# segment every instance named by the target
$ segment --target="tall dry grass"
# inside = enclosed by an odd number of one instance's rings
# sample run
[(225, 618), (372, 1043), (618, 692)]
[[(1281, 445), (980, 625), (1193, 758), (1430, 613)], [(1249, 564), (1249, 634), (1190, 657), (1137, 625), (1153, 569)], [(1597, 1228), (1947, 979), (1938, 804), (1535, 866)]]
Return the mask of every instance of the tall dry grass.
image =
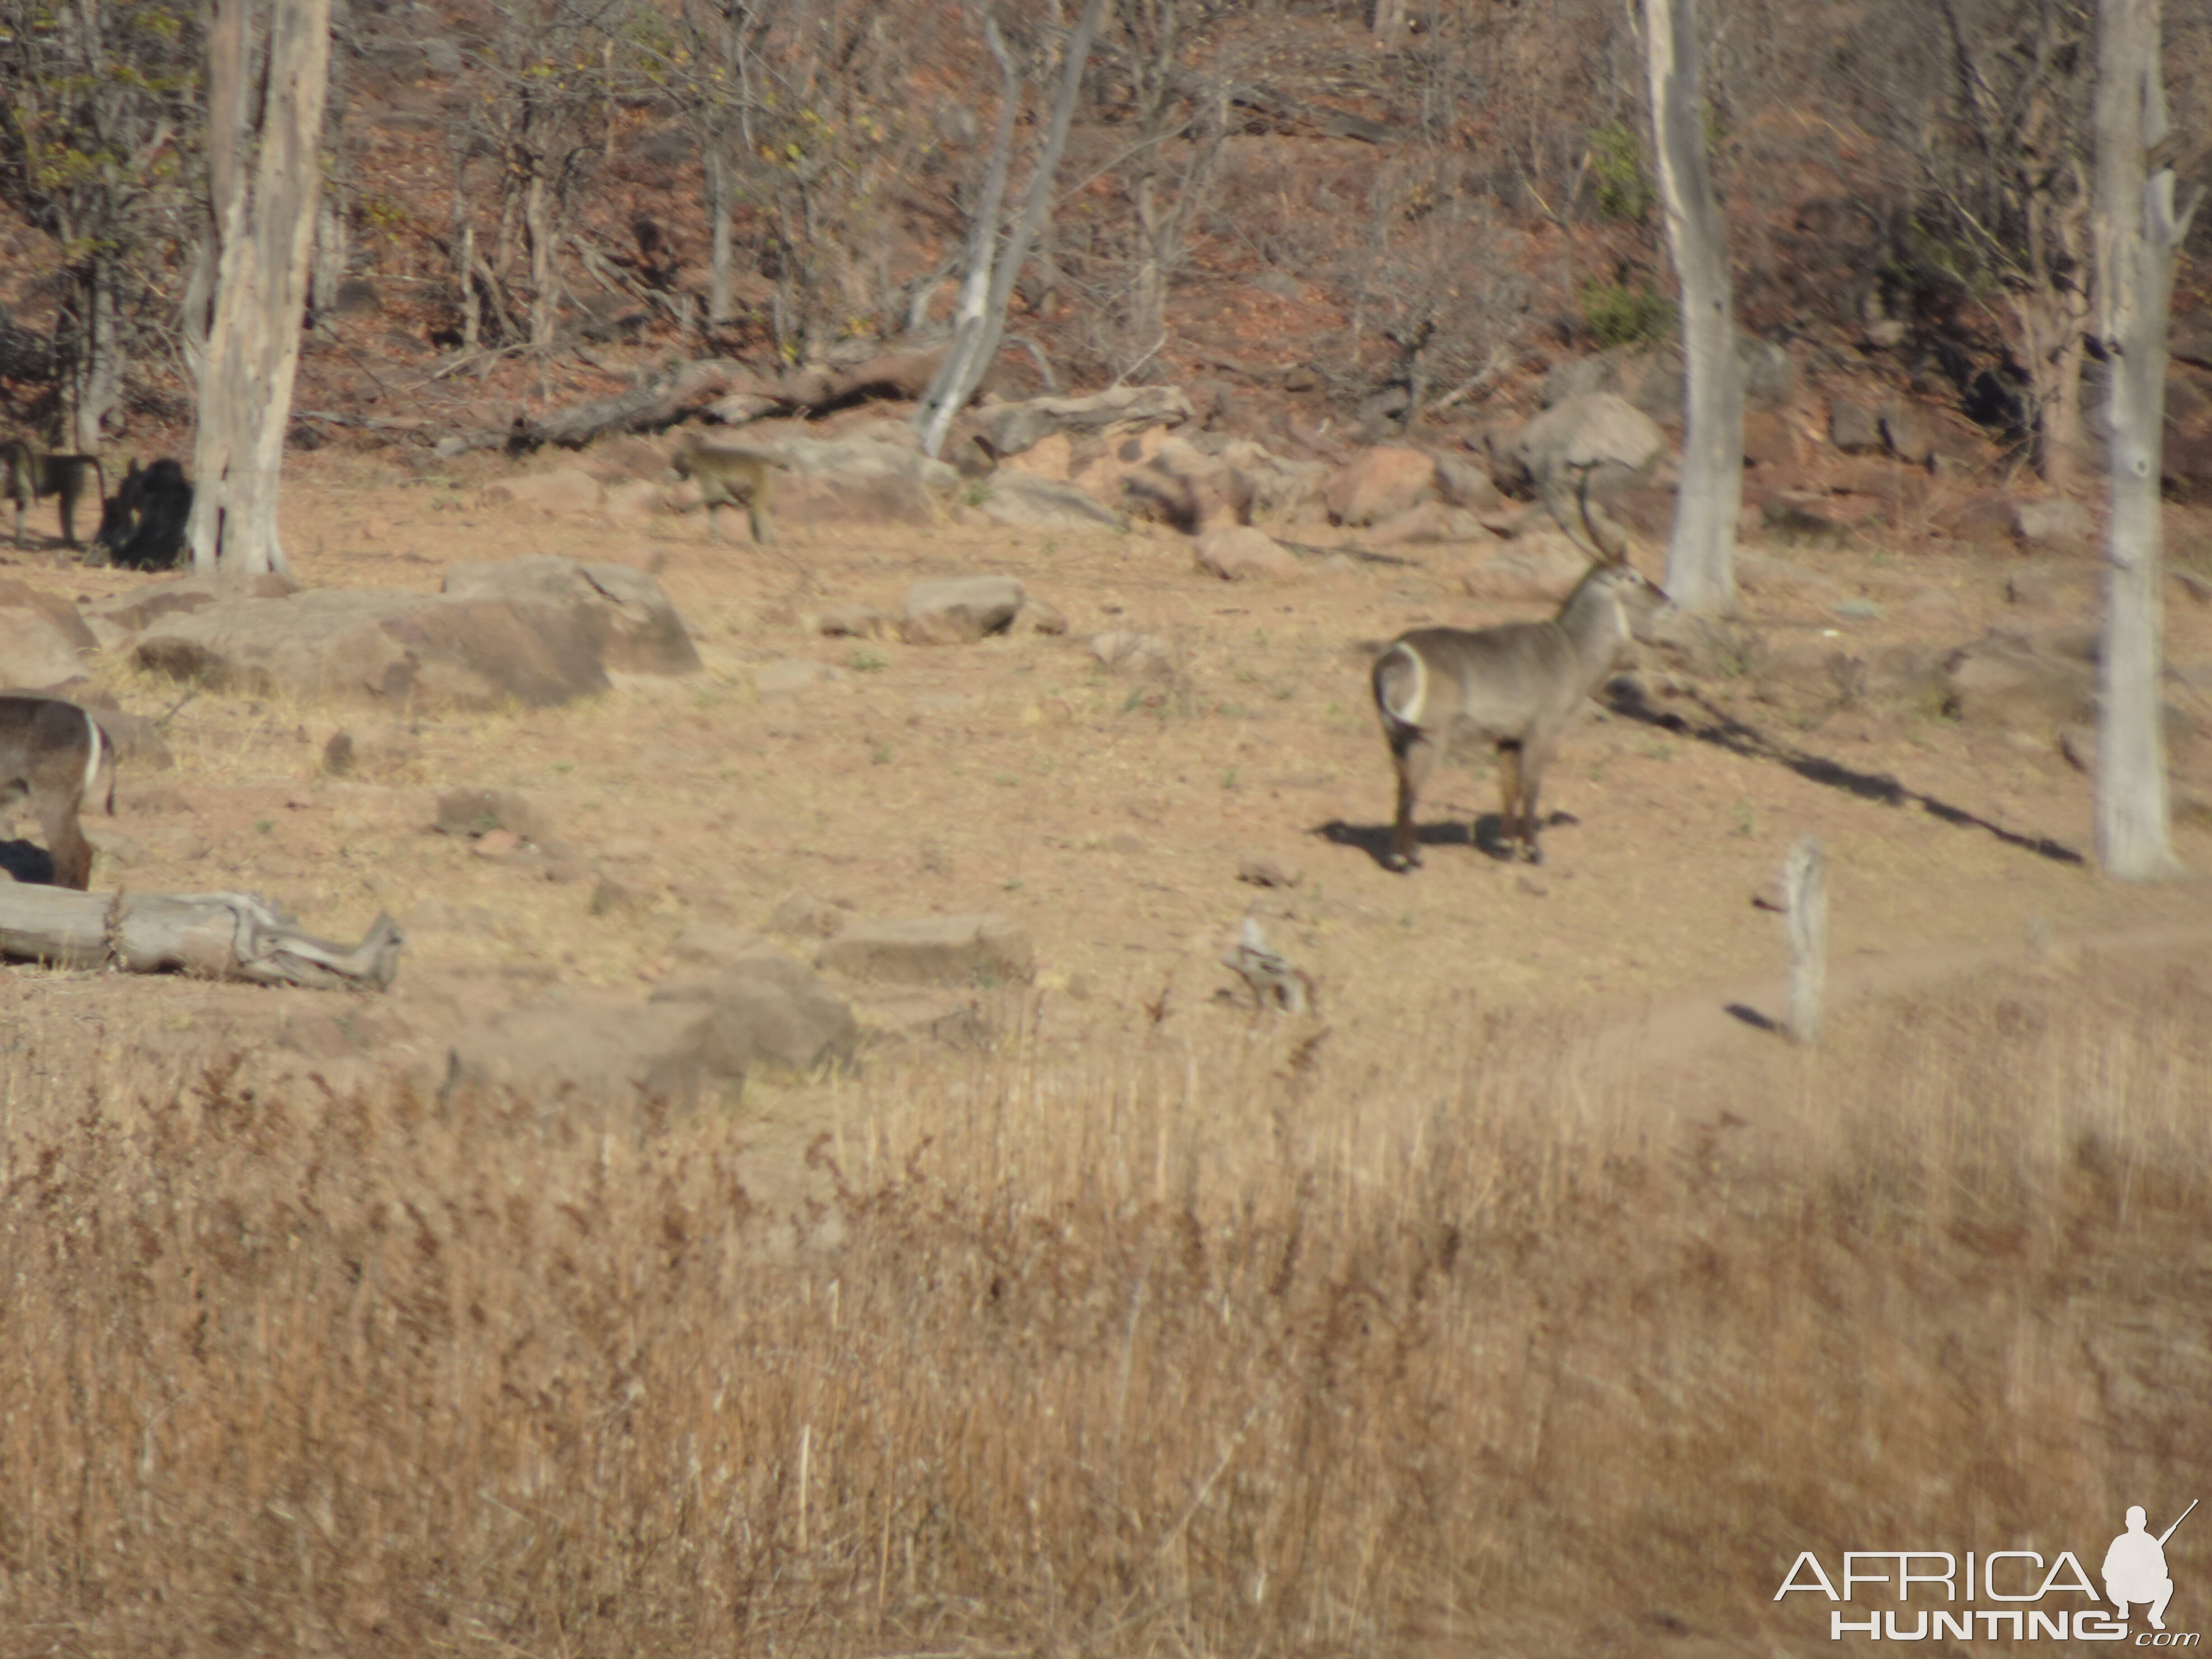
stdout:
[[(2089, 975), (2065, 983), (1988, 983), (1843, 1019), (1820, 1056), (1776, 1053), (1712, 1081), (1642, 1084), (1568, 1024), (1451, 1007), (1365, 1044), (1302, 1028), (1178, 1042), (1138, 1033), (1068, 1057), (1027, 1040), (946, 1071), (882, 1069), (835, 1086), (815, 1152), (844, 1196), (789, 1228), (749, 1198), (744, 1125), (695, 1122), (651, 1139), (547, 1130), (535, 1112), (483, 1103), (271, 1097), (227, 1066), (179, 1079), (118, 1045), (93, 1054), (61, 1016), (18, 1024), (0, 1062), (0, 1650), (15, 1653), (699, 1654), (1583, 1652), (1691, 1639), (1764, 1653), (1826, 1637), (1824, 1616), (1770, 1600), (1798, 1549), (2100, 1547), (2128, 1502), (2170, 1514), (2207, 1484), (2212, 994), (2197, 977)], [(2212, 1577), (2186, 1529), (2172, 1547), (2185, 1598)]]

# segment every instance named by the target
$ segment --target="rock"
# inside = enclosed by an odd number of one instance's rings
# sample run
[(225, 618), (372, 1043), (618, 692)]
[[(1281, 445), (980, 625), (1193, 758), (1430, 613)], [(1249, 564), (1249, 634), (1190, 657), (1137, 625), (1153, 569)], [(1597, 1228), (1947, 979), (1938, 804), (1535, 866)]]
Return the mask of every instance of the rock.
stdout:
[(2032, 551), (2074, 556), (2087, 553), (2094, 526), (2089, 508), (2082, 503), (2062, 497), (2016, 502), (2013, 504), (2012, 526), (2014, 539)]
[[(626, 884), (610, 878), (602, 877), (595, 884), (587, 902), (588, 913), (596, 918), (615, 915), (635, 915), (648, 908), (652, 902), (649, 896)], [(512, 836), (512, 831), (494, 831), (477, 844), (480, 851), (496, 836)]]
[[(77, 641), (81, 635), (88, 647), (92, 642), (90, 631), (71, 609), (68, 619), (75, 627), (65, 626), (45, 606), (16, 605), (0, 603), (0, 688), (33, 690), (57, 689), (85, 677), (88, 671)], [(5, 586), (20, 587), (22, 584), (9, 583)]]
[(526, 475), (497, 481), (485, 486), (477, 495), (477, 506), (483, 507), (528, 507), (549, 514), (597, 513), (604, 503), (600, 481), (580, 467), (568, 467), (545, 473)]
[(1050, 433), (1024, 451), (1000, 458), (1000, 465), (1002, 469), (1057, 483), (1069, 483), (1073, 472), (1073, 446), (1066, 433)]
[(1881, 453), (1887, 447), (1876, 416), (1860, 404), (1838, 394), (1829, 399), (1829, 440), (1836, 448), (1848, 454)]
[(512, 789), (463, 787), (447, 790), (438, 797), (434, 828), (438, 833), (476, 838), (499, 829), (510, 831), (525, 842), (540, 842), (550, 834), (550, 823), (540, 807), (521, 793)]
[(664, 987), (653, 994), (648, 1006), (704, 1008), (709, 1022), (701, 1038), (701, 1059), (711, 1074), (747, 1076), (768, 1066), (805, 1071), (851, 1061), (860, 1031), (850, 1006), (828, 989), (805, 965), (770, 949), (747, 952), (708, 981)]
[(687, 634), (652, 578), (626, 567), (533, 558), (453, 568), (444, 597), (365, 591), (315, 590), (271, 599), (232, 598), (161, 617), (142, 634), (132, 653), (140, 665), (218, 690), (252, 696), (359, 697), (421, 708), (557, 704), (607, 690), (606, 660), (632, 672), (684, 672), (698, 665)]
[(1126, 529), (1122, 517), (1072, 484), (1032, 476), (1018, 471), (1006, 470), (994, 475), (976, 505), (982, 514), (994, 522), (1017, 528), (1058, 530)]
[(1212, 530), (1200, 536), (1195, 546), (1196, 562), (1201, 570), (1225, 580), (1297, 580), (1303, 574), (1296, 557), (1261, 531), (1247, 526)]
[(1152, 635), (1132, 630), (1111, 630), (1093, 635), (1089, 644), (1094, 658), (1110, 671), (1140, 673), (1164, 672), (1172, 666), (1172, 653), (1167, 643)]
[(1030, 596), (1025, 598), (1006, 631), (1012, 635), (1065, 635), (1068, 630), (1068, 619), (1057, 607)]
[(1883, 441), (1891, 453), (1901, 461), (1923, 468), (1928, 465), (1934, 453), (1934, 441), (1925, 423), (1907, 406), (1892, 403), (1881, 410), (1879, 418)]
[(801, 524), (829, 522), (925, 525), (935, 522), (938, 496), (952, 495), (962, 481), (951, 465), (925, 457), (908, 444), (858, 432), (824, 441), (800, 435), (749, 435), (745, 447), (781, 459), (790, 472), (778, 482), (775, 510), (778, 521)]
[(1302, 884), (1304, 873), (1298, 866), (1266, 854), (1249, 854), (1240, 860), (1237, 878), (1240, 881), (1261, 887), (1282, 889), (1295, 888)]
[(902, 635), (910, 644), (945, 644), (970, 642), (1006, 629), (1025, 599), (1020, 581), (1007, 576), (977, 575), (927, 579), (911, 585), (905, 597)]
[(1365, 526), (1403, 512), (1437, 492), (1438, 477), (1436, 461), (1424, 451), (1398, 447), (1379, 447), (1365, 450), (1329, 479), (1323, 490), (1323, 501), (1334, 524)]
[(837, 607), (821, 614), (817, 623), (817, 631), (824, 636), (872, 639), (882, 638), (890, 631), (892, 619), (885, 613), (872, 606), (855, 605)]
[(1996, 634), (1953, 652), (1944, 661), (1947, 710), (1964, 723), (2002, 729), (2047, 730), (2070, 724), (2095, 722), (2095, 672), (2093, 665), (2054, 646), (2050, 635), (2036, 639), (2011, 635)]
[(546, 607), (545, 632), (553, 637), (571, 617), (581, 621), (605, 667), (633, 674), (682, 675), (698, 672), (702, 665), (686, 627), (657, 581), (647, 573), (626, 565), (583, 562), (551, 556), (533, 556), (495, 562), (458, 563), (448, 568), (442, 585), (445, 596), (457, 601), (489, 600)]
[(841, 932), (846, 924), (846, 913), (833, 904), (802, 893), (793, 893), (780, 902), (771, 915), (769, 925), (773, 931), (785, 934), (828, 939)]
[(1497, 599), (1562, 601), (1589, 571), (1590, 557), (1565, 536), (1554, 531), (1520, 536), (1462, 576), (1462, 587), (1470, 597)]
[(1526, 423), (1515, 441), (1514, 451), (1539, 492), (1547, 500), (1572, 501), (1584, 467), (1590, 468), (1589, 483), (1593, 495), (1639, 481), (1666, 452), (1665, 434), (1651, 418), (1617, 395), (1599, 393), (1565, 400)]
[(1484, 467), (1448, 454), (1433, 454), (1437, 497), (1448, 506), (1478, 514), (1494, 512), (1503, 505), (1503, 499), (1488, 471)]
[(1206, 453), (1182, 438), (1163, 437), (1154, 453), (1121, 476), (1121, 492), (1133, 514), (1171, 526), (1190, 535), (1249, 522), (1257, 493), (1251, 480), (1220, 457)]
[(191, 611), (223, 600), (285, 598), (301, 590), (288, 578), (270, 573), (240, 580), (231, 577), (184, 577), (126, 590), (87, 606), (87, 615), (114, 622), (131, 632), (141, 630), (165, 616)]
[(1034, 969), (1034, 950), (1027, 930), (1000, 915), (987, 914), (914, 919), (856, 921), (819, 949), (817, 966), (859, 979), (922, 984), (994, 984), (1009, 981), (1027, 981)]
[(752, 671), (757, 694), (764, 697), (792, 696), (817, 685), (841, 681), (846, 677), (836, 668), (802, 659), (783, 659), (760, 665)]
[(1490, 543), (1497, 539), (1479, 516), (1467, 510), (1447, 507), (1440, 501), (1431, 500), (1375, 524), (1361, 539), (1367, 545), (1376, 549), (1414, 544)]
[(448, 1086), (501, 1092), (533, 1107), (541, 1121), (581, 1118), (585, 1127), (602, 1125), (608, 1108), (645, 1110), (641, 1127), (659, 1127), (672, 1114), (693, 1109), (716, 1097), (732, 1098), (741, 1091), (745, 1069), (738, 1046), (718, 1041), (715, 1004), (709, 1000), (634, 1003), (606, 996), (574, 996), (498, 1017), (473, 1028), (456, 1042), (449, 1054)]
[(1179, 424), (1192, 420), (1194, 411), (1188, 394), (1178, 386), (1126, 386), (1085, 397), (1047, 397), (995, 404), (982, 411), (976, 423), (994, 450), (1002, 457), (1017, 455), (1053, 433), (1100, 433), (1135, 425)]
[(1996, 543), (2008, 538), (2012, 533), (2016, 502), (1999, 491), (1980, 491), (1946, 506), (1935, 515), (1932, 529), (1951, 539), (1973, 544)]

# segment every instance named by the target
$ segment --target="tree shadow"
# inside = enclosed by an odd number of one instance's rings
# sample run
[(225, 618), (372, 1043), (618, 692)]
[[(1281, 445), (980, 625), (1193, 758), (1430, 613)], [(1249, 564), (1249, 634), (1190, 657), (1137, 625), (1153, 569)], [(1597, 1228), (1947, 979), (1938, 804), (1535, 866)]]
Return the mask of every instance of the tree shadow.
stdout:
[(1895, 807), (1916, 805), (1930, 816), (1955, 827), (1981, 830), (2005, 844), (2059, 863), (2081, 866), (2087, 862), (2083, 854), (2054, 839), (2012, 832), (1971, 811), (1905, 786), (1891, 775), (1867, 773), (1778, 741), (1713, 705), (1694, 691), (1686, 694), (1705, 717), (1698, 721), (1652, 706), (1634, 678), (1623, 675), (1606, 687), (1602, 702), (1615, 714), (1752, 758), (1775, 761), (1810, 781), (1868, 800)]

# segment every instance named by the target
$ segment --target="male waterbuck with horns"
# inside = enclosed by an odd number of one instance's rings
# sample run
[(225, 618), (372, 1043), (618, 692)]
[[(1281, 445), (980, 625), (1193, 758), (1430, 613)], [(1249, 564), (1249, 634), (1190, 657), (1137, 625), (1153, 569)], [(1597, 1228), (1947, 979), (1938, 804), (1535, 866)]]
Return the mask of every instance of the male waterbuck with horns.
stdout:
[(0, 815), (10, 814), (27, 801), (41, 824), (53, 865), (53, 884), (82, 890), (88, 888), (94, 854), (80, 825), (80, 808), (104, 771), (107, 777), (106, 808), (111, 816), (114, 809), (114, 747), (95, 720), (85, 709), (62, 699), (30, 696), (0, 696)]
[(1413, 816), (1418, 793), (1454, 737), (1469, 737), (1492, 746), (1498, 754), (1501, 807), (1498, 841), (1510, 850), (1516, 837), (1528, 862), (1540, 863), (1539, 799), (1543, 775), (1577, 707), (1620, 663), (1637, 627), (1668, 604), (1667, 595), (1618, 556), (1596, 559), (1553, 619), (1469, 630), (1438, 627), (1410, 630), (1387, 647), (1372, 666), (1373, 691), (1398, 775), (1397, 806), (1389, 866), (1401, 872), (1421, 863)]

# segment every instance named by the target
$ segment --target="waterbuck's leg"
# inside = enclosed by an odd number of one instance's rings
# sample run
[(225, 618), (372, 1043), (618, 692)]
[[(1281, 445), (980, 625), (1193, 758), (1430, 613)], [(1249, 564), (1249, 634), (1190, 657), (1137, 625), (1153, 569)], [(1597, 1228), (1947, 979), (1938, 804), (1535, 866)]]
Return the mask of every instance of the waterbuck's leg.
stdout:
[(1525, 789), (1523, 753), (1518, 743), (1499, 744), (1497, 753), (1500, 811), (1498, 842), (1505, 858), (1511, 860), (1515, 838), (1524, 836), (1522, 811)]
[(1540, 817), (1539, 801), (1543, 777), (1552, 757), (1550, 748), (1545, 747), (1525, 755), (1522, 767), (1522, 840), (1527, 862), (1540, 865), (1544, 860), (1538, 842)]
[(1398, 781), (1397, 808), (1389, 867), (1401, 872), (1421, 866), (1414, 815), (1417, 796), (1439, 757), (1441, 743), (1418, 731), (1410, 731), (1393, 741), (1392, 749)]
[(52, 803), (41, 799), (39, 814), (54, 867), (54, 884), (80, 891), (88, 890), (94, 850), (82, 831), (75, 803)]
[(756, 544), (775, 544), (778, 539), (772, 521), (763, 506), (757, 499), (748, 504), (749, 520), (752, 538)]

